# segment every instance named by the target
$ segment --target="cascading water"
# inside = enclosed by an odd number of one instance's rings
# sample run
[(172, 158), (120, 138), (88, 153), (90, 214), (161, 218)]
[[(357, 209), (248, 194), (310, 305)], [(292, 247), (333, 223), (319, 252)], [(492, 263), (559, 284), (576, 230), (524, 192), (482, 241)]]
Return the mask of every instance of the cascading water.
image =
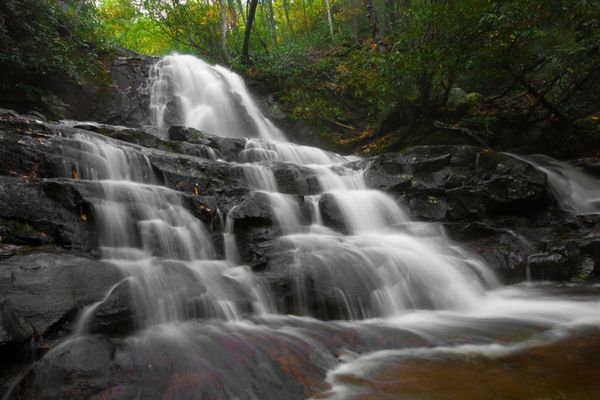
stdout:
[(235, 268), (224, 260), (216, 259), (211, 236), (206, 226), (189, 212), (184, 204), (182, 194), (159, 185), (148, 159), (142, 154), (125, 146), (120, 147), (98, 136), (80, 134), (70, 138), (64, 150), (65, 175), (77, 174), (80, 181), (85, 183), (87, 196), (93, 206), (99, 232), (101, 253), (105, 260), (118, 266), (128, 278), (124, 283), (129, 285), (139, 318), (139, 326), (149, 326), (159, 323), (203, 317), (237, 318), (241, 313), (239, 304), (256, 302), (252, 294), (258, 289), (243, 278), (234, 286), (226, 276)]
[(547, 175), (550, 186), (561, 207), (577, 215), (594, 214), (600, 213), (600, 181), (569, 164), (551, 158), (543, 155), (524, 156), (512, 154), (512, 156), (519, 158), (533, 165), (542, 171)]
[[(502, 289), (487, 265), (448, 240), (436, 225), (413, 221), (396, 201), (382, 192), (368, 189), (362, 171), (351, 168), (344, 157), (318, 149), (285, 142), (282, 133), (261, 114), (238, 75), (190, 56), (172, 55), (160, 60), (153, 69), (151, 106), (157, 126), (165, 127), (176, 122), (214, 134), (233, 137), (249, 137), (236, 162), (214, 161), (240, 170), (248, 187), (269, 205), (279, 237), (272, 242), (267, 270), (253, 272), (240, 262), (233, 218), (237, 209), (219, 210), (225, 258), (218, 258), (209, 228), (193, 215), (183, 193), (163, 187), (143, 149), (88, 133), (70, 137), (64, 151), (65, 175), (74, 177), (88, 201), (94, 204), (103, 259), (122, 269), (140, 329), (119, 342), (110, 371), (127, 371), (128, 377), (106, 378), (112, 385), (102, 395), (124, 398), (259, 399), (308, 398), (349, 398), (366, 394), (352, 376), (363, 376), (400, 358), (432, 358), (444, 354), (492, 354), (498, 341), (532, 347), (552, 340), (583, 324), (596, 326), (600, 321), (599, 302), (533, 297), (523, 288)], [(83, 313), (76, 336), (52, 351), (57, 354), (76, 353), (95, 341), (84, 333), (98, 303)], [(274, 174), (283, 165), (300, 171), (295, 183), (301, 194), (283, 193)], [(326, 210), (339, 216), (336, 230), (324, 224)], [(285, 299), (277, 296), (279, 286), (285, 287)], [(310, 185), (300, 175), (317, 183)]]
[(231, 137), (246, 137), (255, 136), (264, 139), (284, 139), (284, 135), (267, 119), (262, 115), (254, 101), (249, 95), (241, 78), (236, 74), (220, 66), (212, 66), (193, 56), (181, 55), (173, 55), (162, 58), (152, 69), (151, 98), (150, 109), (155, 125), (162, 127), (179, 123), (210, 133)]

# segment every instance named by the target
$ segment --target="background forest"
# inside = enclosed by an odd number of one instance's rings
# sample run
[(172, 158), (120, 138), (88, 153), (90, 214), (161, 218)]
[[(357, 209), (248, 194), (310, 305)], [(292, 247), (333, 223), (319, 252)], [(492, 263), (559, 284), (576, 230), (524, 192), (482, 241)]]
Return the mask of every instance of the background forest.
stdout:
[(594, 0), (254, 0), (4, 0), (0, 4), (0, 84), (5, 104), (18, 108), (26, 104), (48, 103), (45, 84), (49, 76), (68, 77), (74, 81), (110, 84), (102, 65), (126, 48), (145, 55), (163, 55), (174, 51), (198, 55), (211, 62), (227, 65), (251, 80), (266, 93), (272, 94), (289, 120), (307, 122), (331, 147), (368, 152), (399, 149), (413, 143), (448, 143), (465, 141), (505, 148), (531, 146), (557, 154), (557, 148), (566, 155), (596, 150), (600, 113), (600, 4)]

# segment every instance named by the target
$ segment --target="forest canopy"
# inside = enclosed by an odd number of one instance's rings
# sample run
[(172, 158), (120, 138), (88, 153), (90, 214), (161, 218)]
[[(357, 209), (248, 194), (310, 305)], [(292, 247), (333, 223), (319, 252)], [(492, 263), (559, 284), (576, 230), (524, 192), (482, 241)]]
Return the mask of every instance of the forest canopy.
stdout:
[[(8, 88), (8, 81), (34, 82), (41, 75), (57, 71), (80, 76), (85, 75), (105, 53), (118, 46), (149, 55), (163, 55), (174, 51), (198, 55), (210, 61), (227, 65), (255, 80), (266, 82), (292, 119), (305, 120), (321, 126), (338, 140), (380, 136), (397, 127), (425, 120), (441, 119), (450, 112), (460, 111), (460, 128), (486, 135), (501, 120), (523, 127), (574, 126), (595, 130), (600, 116), (600, 4), (592, 0), (282, 0), (7, 0), (0, 5), (0, 35), (3, 47), (0, 64), (12, 72), (0, 84)], [(456, 123), (451, 117), (443, 123)]]

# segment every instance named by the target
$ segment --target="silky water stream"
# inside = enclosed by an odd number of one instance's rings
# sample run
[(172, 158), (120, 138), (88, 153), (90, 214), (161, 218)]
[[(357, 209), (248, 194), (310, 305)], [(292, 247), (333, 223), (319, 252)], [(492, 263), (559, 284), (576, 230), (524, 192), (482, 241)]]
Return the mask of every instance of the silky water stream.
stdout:
[[(346, 166), (346, 158), (319, 149), (287, 143), (283, 134), (261, 114), (239, 76), (221, 67), (215, 67), (191, 56), (174, 55), (163, 58), (153, 69), (151, 106), (157, 126), (168, 126), (173, 120), (217, 135), (248, 138), (238, 163), (217, 161), (242, 170), (247, 186), (268, 202), (281, 235), (274, 241), (268, 272), (254, 272), (240, 263), (231, 218), (223, 217), (225, 257), (217, 257), (209, 229), (190, 212), (180, 193), (162, 186), (142, 149), (89, 133), (71, 137), (65, 149), (65, 176), (74, 168), (89, 188), (88, 200), (94, 205), (103, 259), (119, 267), (125, 279), (112, 290), (125, 285), (132, 300), (137, 331), (122, 339), (113, 360), (115, 373), (109, 376), (105, 398), (218, 399), (370, 398), (377, 399), (572, 399), (600, 398), (600, 328), (600, 288), (587, 288), (585, 295), (573, 290), (565, 294), (546, 285), (501, 286), (484, 262), (447, 239), (437, 225), (413, 221), (396, 201), (382, 192), (368, 189), (361, 171)], [(303, 196), (281, 193), (274, 175), (274, 165), (291, 163), (315, 177), (319, 187), (315, 194)], [(89, 340), (88, 328), (96, 303), (82, 313), (75, 336), (50, 352), (75, 351)], [(319, 205), (324, 196), (340, 210), (344, 234), (324, 226)], [(274, 275), (287, 285), (289, 295), (283, 302), (272, 288)]]

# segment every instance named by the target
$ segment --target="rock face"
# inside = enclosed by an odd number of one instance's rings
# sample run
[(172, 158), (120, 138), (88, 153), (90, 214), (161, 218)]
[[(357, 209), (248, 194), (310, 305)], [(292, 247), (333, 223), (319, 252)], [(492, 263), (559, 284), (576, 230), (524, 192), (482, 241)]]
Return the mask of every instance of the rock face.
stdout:
[(270, 207), (268, 198), (263, 193), (256, 193), (246, 199), (232, 210), (228, 217), (233, 219), (233, 231), (235, 234), (238, 247), (238, 252), (242, 260), (248, 264), (253, 270), (261, 270), (265, 268), (268, 261), (268, 257), (271, 247), (272, 240), (280, 233), (276, 227), (275, 220)]
[[(151, 128), (127, 128), (95, 123), (56, 123), (44, 121), (39, 115), (22, 116), (7, 110), (0, 110), (0, 309), (0, 353), (10, 363), (31, 359), (31, 348), (40, 353), (71, 332), (77, 315), (87, 306), (101, 301), (90, 315), (89, 332), (101, 335), (78, 338), (54, 349), (28, 373), (24, 381), (41, 387), (52, 382), (66, 382), (66, 375), (82, 377), (70, 387), (56, 387), (56, 392), (48, 391), (46, 398), (58, 398), (66, 392), (75, 397), (91, 397), (90, 387), (106, 388), (106, 376), (117, 376), (128, 368), (127, 359), (119, 350), (122, 337), (136, 330), (129, 285), (115, 268), (98, 260), (98, 228), (92, 199), (99, 198), (100, 184), (80, 178), (74, 163), (65, 151), (79, 135), (89, 135), (116, 143), (148, 163), (145, 180), (172, 189), (193, 217), (202, 221), (213, 240), (218, 258), (226, 252), (225, 234), (234, 232), (239, 262), (267, 278), (282, 310), (293, 312), (308, 308), (321, 318), (343, 318), (335, 293), (317, 271), (306, 280), (307, 304), (294, 304), (289, 293), (294, 288), (288, 273), (296, 249), (277, 241), (281, 233), (268, 193), (254, 192), (241, 164), (246, 140), (222, 138), (179, 126), (166, 130)], [(364, 177), (369, 187), (390, 193), (414, 218), (440, 223), (450, 237), (486, 260), (508, 282), (532, 280), (600, 280), (600, 216), (573, 216), (558, 209), (544, 174), (529, 164), (511, 156), (479, 147), (461, 146), (422, 146), (349, 163), (352, 168), (364, 170)], [(313, 169), (287, 163), (268, 161), (280, 191), (300, 208), (299, 224), (309, 225), (314, 196), (322, 190)], [(348, 228), (331, 194), (322, 195), (317, 205), (325, 226), (345, 234)], [(27, 399), (27, 384), (21, 384), (18, 394)], [(309, 294), (318, 285), (321, 299)], [(134, 113), (113, 118), (137, 118)], [(360, 293), (366, 300), (370, 293)]]
[[(87, 182), (64, 178), (72, 173), (62, 150), (68, 143), (65, 134), (90, 133), (110, 138), (144, 155), (150, 162), (156, 179), (169, 188), (179, 191), (193, 215), (211, 228), (219, 255), (223, 253), (224, 218), (230, 211), (242, 261), (258, 270), (265, 268), (272, 240), (278, 234), (267, 198), (259, 194), (252, 195), (243, 168), (234, 163), (243, 160), (245, 140), (217, 137), (189, 128), (174, 126), (167, 131), (154, 128), (127, 128), (101, 124), (81, 123), (69, 125), (45, 122), (38, 116), (25, 117), (6, 110), (0, 112), (0, 155), (4, 162), (0, 166), (0, 234), (4, 243), (19, 245), (53, 245), (94, 254), (97, 244), (93, 207), (83, 199), (93, 197), (94, 186)], [(597, 224), (595, 217), (573, 217), (557, 209), (544, 173), (516, 157), (475, 146), (420, 146), (410, 148), (401, 153), (390, 153), (350, 163), (351, 168), (362, 169), (368, 186), (391, 194), (417, 219), (442, 222), (455, 240), (465, 243), (485, 258), (511, 281), (523, 279), (527, 276), (560, 279), (567, 277), (596, 277), (598, 268), (592, 266), (597, 258), (594, 234)], [(313, 171), (294, 164), (270, 162), (280, 192), (298, 196), (301, 208), (306, 206), (303, 197), (321, 192)], [(346, 232), (340, 211), (329, 194), (321, 197), (318, 207), (326, 225), (339, 232)], [(568, 238), (579, 251), (563, 251), (565, 231)], [(561, 271), (556, 273), (536, 272), (542, 269)], [(559, 266), (570, 264), (567, 270)]]
[(358, 168), (366, 167), (365, 179), (370, 187), (400, 196), (416, 217), (424, 219), (450, 221), (480, 218), (497, 215), (527, 214), (545, 208), (550, 199), (546, 191), (546, 175), (534, 167), (509, 155), (478, 147), (477, 146), (421, 146), (410, 148), (402, 154), (387, 154), (355, 163)]
[(58, 250), (40, 250), (30, 253), (32, 249), (21, 248), (14, 256), (0, 260), (0, 319), (2, 323), (0, 330), (0, 350), (10, 350), (32, 338), (42, 339), (52, 335), (71, 324), (83, 307), (102, 298), (107, 290), (121, 278), (119, 272), (112, 266), (87, 257), (78, 256)]
[[(540, 280), (591, 279), (600, 271), (600, 261), (593, 253), (594, 245), (588, 245), (589, 237), (595, 238), (600, 221), (597, 216), (575, 217), (558, 209), (548, 185), (546, 175), (531, 165), (510, 155), (475, 146), (456, 145), (452, 146), (416, 146), (398, 154), (392, 153), (354, 162), (355, 168), (366, 168), (365, 178), (369, 186), (392, 194), (418, 219), (444, 223), (450, 237), (462, 243), (481, 256), (510, 283), (528, 279)], [(333, 213), (324, 208), (324, 218)], [(334, 227), (336, 218), (332, 218)]]

